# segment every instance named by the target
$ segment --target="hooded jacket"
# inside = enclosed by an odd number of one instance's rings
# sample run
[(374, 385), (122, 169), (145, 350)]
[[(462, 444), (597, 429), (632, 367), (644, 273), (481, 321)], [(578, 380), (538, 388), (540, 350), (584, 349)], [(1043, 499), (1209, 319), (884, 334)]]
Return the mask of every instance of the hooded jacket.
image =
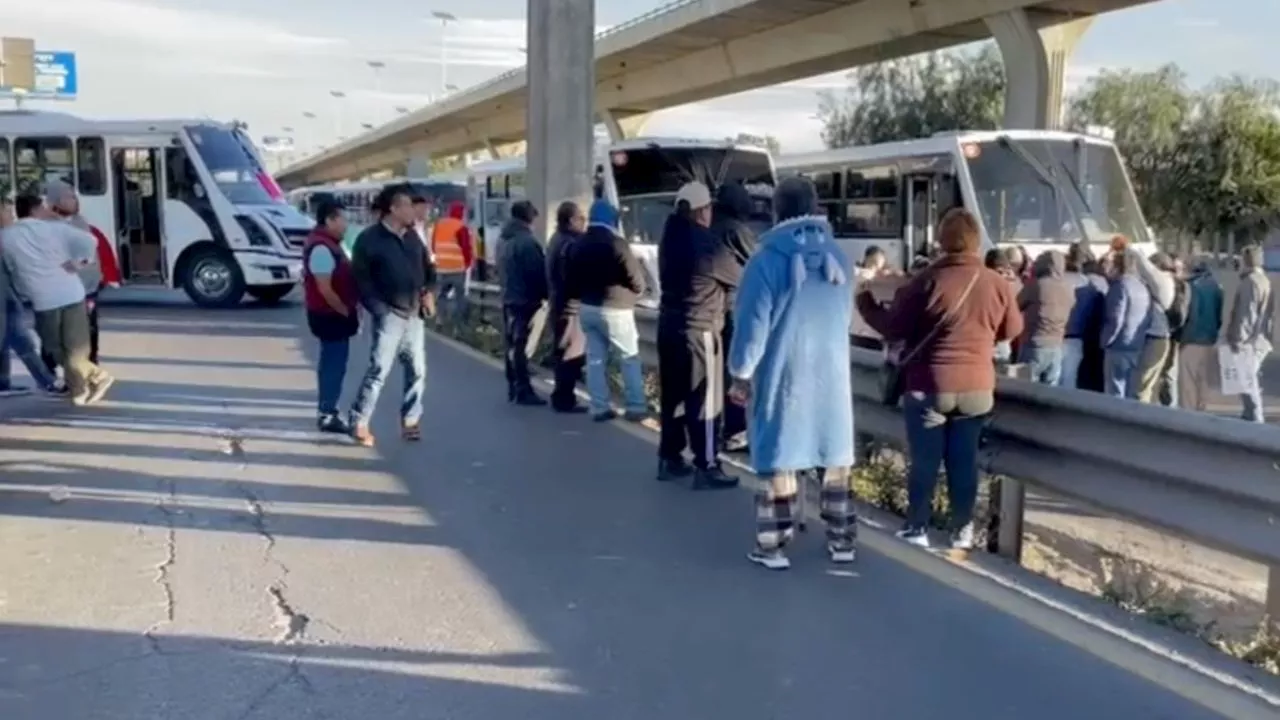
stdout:
[(566, 257), (566, 290), (568, 297), (579, 299), (581, 305), (617, 309), (634, 309), (637, 300), (646, 290), (644, 270), (621, 234), (617, 209), (604, 200), (597, 200), (591, 206), (588, 219), (589, 223), (585, 234), (572, 245)]
[(510, 306), (535, 306), (548, 298), (546, 270), (546, 261), (542, 245), (537, 239), (529, 225), (511, 218), (502, 230), (499, 239), (499, 270), (504, 304)]
[(1025, 319), (1024, 345), (1037, 348), (1052, 348), (1062, 346), (1075, 302), (1076, 293), (1074, 285), (1065, 277), (1066, 258), (1061, 252), (1049, 251), (1036, 260), (1034, 268), (1035, 281), (1024, 286), (1019, 294), (1018, 303)]
[(751, 462), (756, 472), (765, 473), (811, 468), (849, 466), (854, 460), (849, 347), (847, 332), (852, 311), (851, 265), (836, 241), (825, 217), (803, 215), (781, 222), (764, 235), (744, 271), (733, 316), (734, 332), (726, 361), (731, 377), (752, 380), (753, 388), (748, 409)]
[(1133, 250), (1126, 250), (1125, 270), (1122, 275), (1112, 280), (1106, 299), (1106, 310), (1100, 345), (1105, 349), (1114, 352), (1140, 352), (1144, 347), (1151, 319), (1152, 293), (1141, 277), (1141, 256)]
[(1188, 282), (1188, 309), (1187, 320), (1181, 331), (1180, 342), (1186, 345), (1212, 346), (1217, 344), (1222, 329), (1225, 300), (1225, 295), (1221, 285), (1207, 266), (1201, 265), (1195, 268)]

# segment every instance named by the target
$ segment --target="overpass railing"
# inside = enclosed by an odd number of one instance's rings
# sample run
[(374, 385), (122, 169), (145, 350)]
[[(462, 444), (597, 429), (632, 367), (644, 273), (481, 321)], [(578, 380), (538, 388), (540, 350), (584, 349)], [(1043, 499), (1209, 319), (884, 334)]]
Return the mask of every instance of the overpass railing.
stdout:
[[(1280, 618), (1280, 428), (1115, 399), (1101, 394), (1061, 389), (1012, 378), (1000, 378), (988, 442), (983, 451), (983, 470), (1001, 478), (991, 496), (999, 553), (1015, 561), (1020, 560), (1026, 484), (1217, 549), (1264, 564), (1270, 568), (1267, 609), (1273, 619)], [(905, 432), (901, 409), (884, 406), (878, 399), (878, 376), (882, 360), (880, 352), (851, 348), (856, 429), (882, 441), (904, 446)], [(656, 365), (656, 312), (636, 309), (644, 363)], [(497, 285), (473, 284), (468, 301), (491, 311), (501, 308)]]

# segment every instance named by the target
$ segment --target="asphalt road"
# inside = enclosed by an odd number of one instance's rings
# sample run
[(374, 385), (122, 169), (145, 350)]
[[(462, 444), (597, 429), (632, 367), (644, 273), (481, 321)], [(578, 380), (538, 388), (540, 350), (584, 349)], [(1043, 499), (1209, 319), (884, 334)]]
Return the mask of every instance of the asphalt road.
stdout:
[(653, 482), (654, 446), (617, 428), (506, 405), (501, 373), (438, 341), (431, 340), (424, 442), (404, 445), (396, 435), (394, 378), (374, 424), (384, 442), (371, 451), (313, 434), (313, 379), (295, 308), (208, 312), (179, 306), (106, 308), (103, 362), (121, 379), (106, 404), (81, 410), (38, 398), (0, 399), (0, 718), (7, 720), (296, 719), (761, 720), (777, 718), (950, 718), (954, 720), (1202, 719), (1220, 716), (886, 555), (866, 550), (852, 570), (834, 571), (822, 557), (819, 532), (801, 539), (790, 573), (773, 574), (745, 562), (752, 516), (748, 492), (696, 493)]

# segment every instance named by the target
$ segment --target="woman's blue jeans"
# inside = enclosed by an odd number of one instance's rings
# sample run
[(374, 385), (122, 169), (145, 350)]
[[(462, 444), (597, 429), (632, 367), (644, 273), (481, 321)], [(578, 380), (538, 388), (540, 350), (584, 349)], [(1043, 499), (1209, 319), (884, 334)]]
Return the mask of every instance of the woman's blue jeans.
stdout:
[(950, 522), (951, 529), (960, 529), (972, 521), (979, 483), (978, 456), (980, 439), (987, 418), (994, 405), (993, 391), (930, 394), (910, 391), (903, 399), (909, 455), (907, 528), (928, 528), (939, 469), (945, 468), (951, 513)]

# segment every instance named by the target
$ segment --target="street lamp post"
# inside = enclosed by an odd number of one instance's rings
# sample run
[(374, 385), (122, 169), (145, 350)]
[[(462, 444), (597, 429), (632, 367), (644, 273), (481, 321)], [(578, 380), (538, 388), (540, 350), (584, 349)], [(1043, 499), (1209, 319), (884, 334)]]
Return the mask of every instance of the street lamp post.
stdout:
[(381, 93), (382, 89), (381, 80), (382, 82), (382, 72), (386, 67), (385, 62), (377, 60), (371, 60), (366, 63), (372, 69), (374, 76), (374, 86), (375, 92)]
[(450, 22), (457, 22), (457, 17), (450, 13), (441, 11), (433, 11), (432, 16), (440, 21), (442, 29), (440, 45), (441, 59), (441, 85), (443, 94), (447, 94), (449, 86), (447, 75), (448, 64), (447, 45), (447, 27)]

